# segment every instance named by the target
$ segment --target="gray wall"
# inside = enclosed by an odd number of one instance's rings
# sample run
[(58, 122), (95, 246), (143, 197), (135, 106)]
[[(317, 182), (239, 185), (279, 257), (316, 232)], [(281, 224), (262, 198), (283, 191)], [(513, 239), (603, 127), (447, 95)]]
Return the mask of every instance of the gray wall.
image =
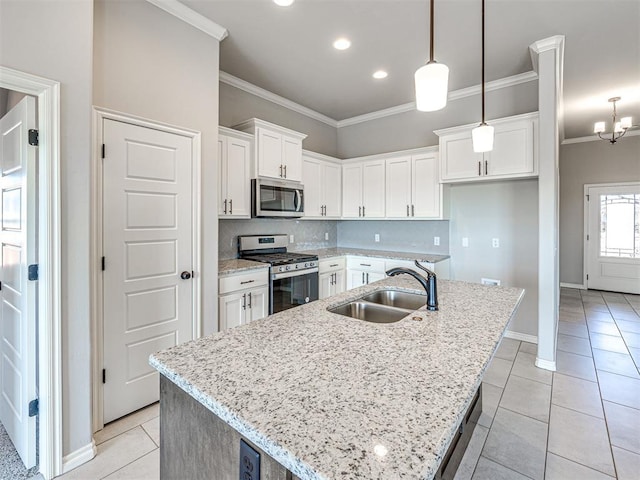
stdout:
[(560, 282), (582, 285), (584, 281), (583, 269), (584, 201), (584, 184), (640, 181), (640, 136), (624, 137), (614, 145), (601, 140), (574, 144), (562, 145), (560, 149), (560, 248), (559, 256), (560, 264)]
[(217, 203), (218, 175), (217, 158), (219, 41), (143, 0), (130, 0), (125, 2), (98, 0), (95, 5), (94, 68), (94, 104), (99, 106), (201, 132), (202, 154), (201, 186), (202, 196), (202, 252), (200, 277), (202, 282), (202, 319), (205, 333), (217, 331), (217, 273), (218, 249), (214, 247), (218, 240)]
[[(338, 246), (346, 248), (359, 248), (405, 252), (444, 254), (449, 254), (449, 221), (445, 220), (439, 221), (408, 221), (404, 220), (396, 221), (362, 221), (354, 220), (350, 221), (344, 220), (338, 222), (337, 232), (338, 236)], [(433, 243), (433, 236), (440, 236), (440, 245), (436, 247)], [(375, 242), (375, 234), (380, 234), (380, 242)]]
[[(351, 158), (366, 155), (434, 145), (438, 145), (438, 139), (433, 130), (479, 122), (481, 118), (481, 104), (479, 95), (448, 102), (446, 108), (438, 112), (424, 113), (416, 110), (350, 126), (342, 127), (338, 130), (338, 158)], [(486, 94), (487, 120), (536, 111), (538, 107), (537, 90), (537, 80), (511, 87), (489, 92)]]
[[(526, 290), (525, 298), (508, 330), (520, 333), (537, 336), (538, 268), (538, 179), (453, 185), (450, 190), (451, 228), (450, 246), (452, 279), (479, 283), (482, 277), (501, 280), (502, 285), (520, 287)], [(492, 238), (499, 238), (500, 248), (492, 248)], [(462, 247), (462, 237), (469, 238), (469, 247)]]
[(58, 81), (61, 85), (60, 106), (60, 125), (62, 264), (61, 306), (62, 312), (62, 366), (63, 398), (62, 413), (63, 439), (62, 452), (66, 455), (91, 443), (91, 355), (90, 332), (89, 277), (90, 196), (91, 120), (93, 1), (60, 0), (55, 2), (0, 1), (0, 65)]
[(250, 118), (257, 118), (309, 135), (303, 142), (303, 148), (315, 152), (335, 157), (337, 153), (337, 129), (324, 123), (320, 122), (227, 84), (220, 82), (220, 125), (230, 127)]
[[(221, 259), (237, 258), (237, 235), (272, 234), (285, 234), (294, 235), (294, 243), (287, 247), (291, 250), (303, 250), (336, 247), (336, 240), (337, 234), (336, 221), (323, 220), (311, 221), (288, 219), (260, 219), (219, 220), (219, 255)], [(325, 233), (329, 233), (329, 240), (325, 241)]]
[(23, 93), (11, 90), (0, 88), (0, 117), (4, 116), (4, 115), (20, 102), (26, 95)]

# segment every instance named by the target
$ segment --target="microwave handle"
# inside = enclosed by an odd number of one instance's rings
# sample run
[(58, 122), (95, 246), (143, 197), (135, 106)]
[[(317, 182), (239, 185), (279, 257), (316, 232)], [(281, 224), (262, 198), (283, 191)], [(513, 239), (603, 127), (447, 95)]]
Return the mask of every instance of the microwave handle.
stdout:
[(294, 203), (294, 207), (296, 212), (299, 212), (301, 207), (301, 197), (300, 190), (296, 190), (295, 189), (296, 199)]

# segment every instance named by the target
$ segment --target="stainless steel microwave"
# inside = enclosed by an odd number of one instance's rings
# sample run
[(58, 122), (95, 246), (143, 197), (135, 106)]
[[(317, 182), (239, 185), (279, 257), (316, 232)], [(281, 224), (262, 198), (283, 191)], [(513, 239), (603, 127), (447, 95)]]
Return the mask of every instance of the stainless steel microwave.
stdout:
[(264, 179), (252, 179), (252, 217), (284, 217), (291, 218), (302, 217), (304, 214), (304, 190), (302, 184), (295, 182)]

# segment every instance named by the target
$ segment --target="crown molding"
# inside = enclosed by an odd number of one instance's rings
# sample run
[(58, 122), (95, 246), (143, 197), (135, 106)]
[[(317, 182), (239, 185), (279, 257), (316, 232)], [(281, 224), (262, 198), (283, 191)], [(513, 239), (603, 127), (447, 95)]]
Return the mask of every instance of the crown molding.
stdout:
[(533, 42), (529, 47), (530, 53), (533, 66), (533, 70), (537, 73), (538, 69), (538, 56), (543, 52), (551, 50), (557, 50), (560, 54), (563, 61), (564, 45), (565, 38), (563, 34), (550, 37)]
[[(593, 134), (593, 135), (581, 137), (577, 137), (563, 140), (560, 145), (565, 145), (581, 143), (596, 141), (603, 141), (597, 135)], [(624, 137), (640, 136), (640, 130), (633, 130), (626, 133)], [(617, 141), (622, 141), (621, 139)]]
[[(412, 102), (376, 111), (361, 115), (338, 121), (336, 126), (339, 128), (382, 118), (412, 111), (415, 111), (415, 102)], [(537, 73), (532, 71), (522, 73), (488, 82), (485, 84), (485, 91), (492, 91), (514, 86), (524, 83), (534, 81), (538, 79)], [(453, 101), (476, 95), (480, 95), (482, 85), (478, 84), (473, 86), (449, 92), (448, 97), (448, 101)]]
[(227, 84), (266, 100), (326, 124), (335, 128), (338, 128), (337, 121), (331, 118), (297, 103), (269, 91), (248, 82), (221, 70), (219, 76), (219, 81)]
[(150, 3), (207, 34), (219, 41), (221, 41), (229, 35), (227, 29), (191, 9), (177, 0), (146, 0)]

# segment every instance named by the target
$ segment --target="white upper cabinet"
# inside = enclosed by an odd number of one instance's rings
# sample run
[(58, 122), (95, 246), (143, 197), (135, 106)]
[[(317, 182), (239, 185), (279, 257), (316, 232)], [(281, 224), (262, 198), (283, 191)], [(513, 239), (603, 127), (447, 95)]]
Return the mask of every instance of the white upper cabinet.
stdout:
[(306, 135), (254, 118), (233, 127), (238, 130), (255, 135), (255, 145), (254, 164), (252, 170), (252, 177), (264, 177), (302, 182), (302, 142)]
[(250, 208), (250, 167), (252, 144), (252, 136), (226, 128), (220, 126), (218, 141), (218, 161), (219, 183), (218, 213), (220, 218), (249, 218), (251, 213)]
[(492, 151), (483, 154), (473, 152), (471, 132), (476, 124), (440, 130), (434, 132), (439, 136), (440, 154), (440, 181), (446, 183), (505, 179), (538, 176), (538, 161), (536, 148), (538, 131), (538, 113), (532, 113), (490, 121), (490, 124), (495, 127), (494, 147)]
[(336, 159), (311, 152), (303, 151), (302, 174), (302, 179), (304, 187), (305, 203), (305, 218), (341, 218), (341, 213), (342, 184), (341, 166)]
[(343, 188), (343, 208), (342, 214), (343, 218), (385, 218), (385, 159), (352, 163), (342, 166)]
[(386, 159), (386, 218), (441, 218), (441, 188), (438, 176), (438, 160), (437, 153), (433, 151), (419, 154), (394, 157)]

